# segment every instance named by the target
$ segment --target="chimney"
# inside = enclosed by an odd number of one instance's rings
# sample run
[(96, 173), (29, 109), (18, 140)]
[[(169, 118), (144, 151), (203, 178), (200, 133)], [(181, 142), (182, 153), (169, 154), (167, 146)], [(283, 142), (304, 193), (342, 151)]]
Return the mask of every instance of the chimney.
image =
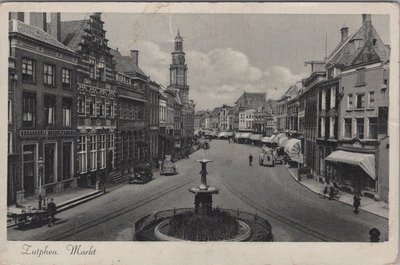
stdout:
[(341, 41), (343, 42), (348, 36), (348, 29), (349, 29), (348, 27), (344, 25), (341, 29), (340, 32), (341, 30)]
[(366, 23), (370, 24), (371, 22), (371, 15), (369, 14), (362, 14), (362, 20), (363, 24), (368, 24)]
[(133, 62), (134, 61), (136, 65), (138, 65), (138, 61), (139, 51), (137, 50), (130, 50), (130, 56), (132, 60), (133, 58)]
[(50, 14), (51, 18), (49, 26), (49, 32), (51, 36), (52, 36), (59, 41), (61, 41), (61, 24), (60, 13), (58, 12), (56, 13), (52, 13)]
[(45, 31), (47, 31), (47, 24), (46, 17), (46, 13), (32, 12), (30, 14), (30, 25), (41, 29)]
[(17, 20), (23, 22), (24, 22), (25, 18), (24, 20), (24, 12), (10, 12), (9, 15), (9, 20)]

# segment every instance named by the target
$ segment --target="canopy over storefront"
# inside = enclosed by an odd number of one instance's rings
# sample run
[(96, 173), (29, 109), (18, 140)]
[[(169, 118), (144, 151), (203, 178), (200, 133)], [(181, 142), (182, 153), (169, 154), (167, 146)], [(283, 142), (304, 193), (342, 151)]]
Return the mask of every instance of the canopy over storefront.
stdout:
[(266, 143), (271, 143), (271, 137), (263, 137), (261, 141), (261, 142)]
[(373, 154), (369, 154), (350, 152), (339, 150), (340, 151), (335, 151), (331, 153), (328, 157), (325, 158), (326, 161), (337, 162), (354, 165), (359, 166), (373, 179), (375, 180), (376, 179), (375, 170), (375, 157)]
[(236, 133), (235, 136), (236, 139), (241, 138), (241, 133)]
[(280, 133), (277, 135), (276, 136), (274, 139), (274, 142), (279, 144), (280, 139), (285, 138), (283, 137), (287, 138), (286, 134), (284, 133)]
[(250, 137), (250, 139), (255, 141), (259, 141), (264, 137), (260, 134), (252, 134)]
[(301, 140), (293, 138), (287, 141), (284, 147), (284, 150), (286, 154), (288, 154), (291, 159), (292, 160), (299, 163), (303, 163), (303, 158), (301, 152)]
[(229, 137), (233, 136), (233, 132), (226, 132), (226, 135), (224, 136)]
[(226, 132), (221, 132), (218, 134), (218, 138), (225, 137), (226, 137)]
[(284, 147), (289, 140), (289, 138), (285, 136), (285, 137), (280, 138), (278, 142), (278, 144), (280, 147)]
[(252, 134), (253, 133), (241, 133), (240, 139), (241, 138), (250, 139), (250, 138)]
[(278, 135), (272, 135), (270, 138), (270, 143), (274, 143), (277, 136)]

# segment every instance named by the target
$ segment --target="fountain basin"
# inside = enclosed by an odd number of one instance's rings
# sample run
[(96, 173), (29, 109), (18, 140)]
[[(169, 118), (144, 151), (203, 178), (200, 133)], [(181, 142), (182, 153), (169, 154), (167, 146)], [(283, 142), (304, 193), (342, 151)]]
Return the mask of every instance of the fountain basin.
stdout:
[[(167, 235), (169, 227), (169, 219), (163, 221), (156, 226), (154, 230), (155, 237), (160, 241), (188, 241), (182, 239), (170, 236)], [(239, 228), (238, 234), (232, 238), (223, 240), (220, 240), (220, 242), (237, 242), (244, 241), (248, 240), (251, 236), (251, 230), (249, 226), (244, 222), (240, 220), (238, 220)]]

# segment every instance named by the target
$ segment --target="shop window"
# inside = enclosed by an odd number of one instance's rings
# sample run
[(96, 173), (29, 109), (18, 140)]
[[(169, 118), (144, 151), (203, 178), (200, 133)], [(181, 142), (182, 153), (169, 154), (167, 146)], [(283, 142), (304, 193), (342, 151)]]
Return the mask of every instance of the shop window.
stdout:
[(33, 127), (35, 126), (36, 116), (36, 95), (32, 94), (24, 94), (23, 97), (23, 126), (28, 127)]
[(90, 163), (89, 164), (90, 170), (93, 171), (97, 170), (97, 136), (95, 135), (89, 135), (89, 146), (90, 150), (89, 159)]
[(31, 59), (24, 58), (23, 60), (22, 58), (22, 79), (23, 81), (34, 82), (35, 80), (35, 62)]
[(100, 162), (100, 168), (103, 169), (106, 167), (106, 135), (104, 134), (100, 135), (99, 136), (99, 148), (100, 158), (99, 156)]
[(72, 159), (73, 161), (72, 143), (70, 142), (66, 142), (62, 144), (62, 154), (63, 158), (62, 165), (63, 166), (62, 171), (62, 179), (69, 179), (73, 177), (72, 170), (73, 169), (72, 164), (73, 166)]
[(54, 143), (50, 143), (48, 144), (44, 144), (44, 184), (47, 184), (52, 183), (56, 181), (57, 168), (56, 157), (56, 144)]
[(44, 64), (43, 67), (43, 75), (44, 81), (43, 81), (45, 85), (49, 85), (54, 86), (55, 84), (55, 66), (47, 64)]
[(55, 115), (56, 109), (56, 100), (55, 96), (45, 96), (44, 99), (45, 118), (45, 124), (48, 125), (53, 126), (55, 125), (55, 121), (56, 113)]
[(86, 173), (87, 171), (87, 137), (86, 135), (82, 135), (80, 136), (79, 137), (79, 144), (78, 159), (79, 173)]
[(356, 121), (356, 137), (359, 139), (364, 139), (364, 118), (357, 118)]

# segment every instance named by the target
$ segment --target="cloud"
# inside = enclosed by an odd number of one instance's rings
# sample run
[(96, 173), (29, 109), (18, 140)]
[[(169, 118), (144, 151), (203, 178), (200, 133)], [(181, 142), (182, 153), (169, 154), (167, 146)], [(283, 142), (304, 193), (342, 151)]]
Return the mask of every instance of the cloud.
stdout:
[[(186, 60), (188, 67), (188, 83), (190, 87), (189, 97), (195, 101), (196, 109), (214, 108), (223, 104), (233, 104), (236, 100), (244, 91), (251, 92), (266, 92), (268, 98), (278, 98), (287, 90), (289, 86), (305, 77), (305, 73), (295, 74), (291, 72), (288, 68), (281, 66), (271, 66), (266, 69), (260, 69), (252, 65), (247, 57), (244, 53), (228, 48), (214, 49), (206, 53), (198, 51), (186, 51)], [(151, 78), (160, 82), (166, 86), (169, 84), (169, 67), (171, 60), (171, 56), (170, 52), (163, 51), (156, 43), (141, 40), (135, 43), (135, 48), (140, 51), (139, 60), (139, 65)]]

